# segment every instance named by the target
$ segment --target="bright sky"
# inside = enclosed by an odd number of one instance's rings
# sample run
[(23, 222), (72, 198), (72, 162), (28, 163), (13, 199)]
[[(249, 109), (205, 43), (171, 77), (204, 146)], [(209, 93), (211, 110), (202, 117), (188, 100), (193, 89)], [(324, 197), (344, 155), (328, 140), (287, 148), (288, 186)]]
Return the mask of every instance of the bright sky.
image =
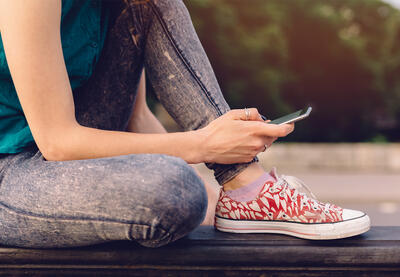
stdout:
[(398, 8), (400, 8), (400, 0), (383, 0), (389, 3)]

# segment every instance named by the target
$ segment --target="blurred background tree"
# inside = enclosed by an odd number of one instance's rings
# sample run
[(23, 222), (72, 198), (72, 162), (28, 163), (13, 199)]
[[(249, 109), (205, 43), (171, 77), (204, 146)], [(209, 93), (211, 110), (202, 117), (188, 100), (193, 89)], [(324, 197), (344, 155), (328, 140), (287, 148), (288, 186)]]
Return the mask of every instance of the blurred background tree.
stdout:
[(261, 113), (272, 119), (311, 104), (314, 110), (310, 118), (298, 124), (295, 132), (284, 140), (315, 142), (400, 141), (400, 12), (389, 5), (379, 0), (188, 0), (185, 2), (191, 14), (195, 27), (212, 64), (225, 97), (232, 108), (257, 107)]

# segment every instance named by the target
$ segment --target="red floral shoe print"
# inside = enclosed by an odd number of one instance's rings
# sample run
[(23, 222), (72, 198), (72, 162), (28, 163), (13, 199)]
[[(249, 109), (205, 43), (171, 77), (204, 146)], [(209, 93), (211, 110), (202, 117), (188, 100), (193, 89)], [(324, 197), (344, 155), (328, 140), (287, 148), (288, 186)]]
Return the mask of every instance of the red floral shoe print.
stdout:
[(348, 237), (360, 234), (369, 230), (370, 226), (370, 219), (365, 213), (358, 211), (347, 209), (343, 209), (335, 205), (318, 201), (307, 186), (300, 180), (296, 177), (283, 175), (278, 177), (275, 167), (270, 173), (276, 180), (276, 182), (266, 182), (263, 186), (258, 196), (254, 200), (245, 202), (232, 200), (221, 188), (220, 196), (216, 208), (216, 213), (215, 226), (218, 230), (226, 232), (243, 233), (277, 233), (291, 235), (297, 237), (309, 239), (335, 239)]

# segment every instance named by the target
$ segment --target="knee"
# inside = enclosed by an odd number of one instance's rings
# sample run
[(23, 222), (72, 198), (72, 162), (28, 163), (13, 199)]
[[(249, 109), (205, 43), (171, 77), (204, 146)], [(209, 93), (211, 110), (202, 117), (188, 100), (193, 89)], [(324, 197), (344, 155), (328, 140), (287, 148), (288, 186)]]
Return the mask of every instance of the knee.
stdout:
[[(186, 218), (185, 222), (193, 222), (194, 225), (200, 224), (204, 216), (207, 209), (207, 194), (203, 180), (199, 177), (194, 169), (181, 158), (172, 157), (173, 161), (171, 163), (168, 173), (164, 176), (166, 183), (173, 184), (171, 187), (174, 189), (173, 194), (173, 201), (176, 201), (175, 206), (179, 208), (178, 212), (182, 215), (182, 218)], [(169, 211), (172, 213), (176, 212), (176, 208)]]
[(176, 240), (184, 236), (197, 227), (203, 220), (206, 214), (208, 202), (204, 183), (191, 166), (186, 163), (183, 159), (169, 156), (165, 156), (163, 160), (167, 160), (168, 169), (163, 172), (162, 177), (164, 181), (166, 191), (160, 193), (158, 201), (160, 201), (159, 205), (159, 212), (157, 218), (158, 225), (162, 230), (159, 238), (139, 242), (143, 245), (150, 247), (158, 247)]

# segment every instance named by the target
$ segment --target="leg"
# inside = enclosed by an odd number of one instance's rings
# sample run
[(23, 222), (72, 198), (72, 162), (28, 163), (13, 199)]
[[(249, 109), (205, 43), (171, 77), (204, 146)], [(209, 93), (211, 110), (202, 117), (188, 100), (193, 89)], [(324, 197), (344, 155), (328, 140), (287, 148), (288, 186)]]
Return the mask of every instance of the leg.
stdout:
[(98, 159), (57, 162), (46, 161), (39, 151), (34, 150), (0, 158), (0, 178), (1, 182), (0, 211), (0, 244), (27, 247), (66, 247), (87, 245), (114, 240), (133, 240), (145, 246), (157, 247), (180, 238), (195, 228), (203, 220), (207, 206), (207, 196), (202, 182), (191, 167), (182, 159), (166, 155), (150, 154), (129, 155)]
[[(230, 110), (223, 96), (206, 55), (199, 41), (186, 8), (181, 0), (164, 0), (134, 1), (128, 1), (128, 12), (121, 13), (121, 28), (125, 30), (127, 36), (132, 38), (132, 46), (136, 47), (138, 52), (142, 51), (145, 66), (150, 80), (159, 100), (180, 126), (185, 130), (191, 130), (203, 127), (216, 118)], [(207, 167), (214, 170), (214, 175), (219, 183), (223, 184), (236, 176), (239, 172), (248, 167), (250, 163), (226, 165), (207, 163)], [(258, 161), (257, 156), (252, 162)]]
[[(136, 90), (144, 59), (143, 47), (137, 47), (130, 31), (132, 30), (132, 18), (127, 5), (122, 1), (114, 1), (106, 3), (111, 16), (107, 35), (104, 48), (93, 74), (83, 87), (79, 88), (74, 91), (74, 98), (76, 109), (76, 115), (78, 122), (83, 125), (96, 128), (112, 130), (125, 130), (132, 113), (132, 109), (136, 96)], [(203, 224), (213, 225), (214, 220), (215, 203), (217, 198), (214, 188), (208, 187), (208, 194), (211, 205), (207, 216)], [(140, 19), (135, 19), (135, 22), (141, 22)], [(205, 183), (206, 187), (211, 185)]]

